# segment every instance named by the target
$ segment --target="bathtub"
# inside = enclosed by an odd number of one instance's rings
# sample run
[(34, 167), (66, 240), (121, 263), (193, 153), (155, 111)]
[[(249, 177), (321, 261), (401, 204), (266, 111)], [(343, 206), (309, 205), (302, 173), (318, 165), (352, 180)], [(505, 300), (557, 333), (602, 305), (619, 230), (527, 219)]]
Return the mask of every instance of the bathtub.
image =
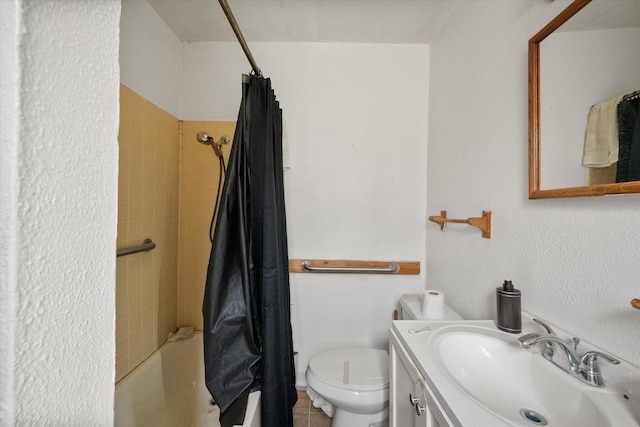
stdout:
[[(204, 382), (203, 343), (201, 332), (196, 332), (192, 338), (174, 342), (167, 342), (141, 364), (115, 385), (115, 427), (219, 427), (219, 408), (210, 404), (211, 398)], [(243, 427), (260, 427), (260, 392), (250, 393)]]

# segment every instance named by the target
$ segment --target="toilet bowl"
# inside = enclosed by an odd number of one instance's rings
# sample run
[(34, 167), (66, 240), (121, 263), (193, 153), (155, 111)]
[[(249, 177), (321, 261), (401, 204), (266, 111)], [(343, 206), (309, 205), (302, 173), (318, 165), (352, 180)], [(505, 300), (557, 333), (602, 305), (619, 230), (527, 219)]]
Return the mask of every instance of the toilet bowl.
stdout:
[(311, 358), (306, 374), (307, 392), (316, 407), (320, 407), (329, 415), (333, 417), (332, 427), (358, 427), (381, 426), (386, 425), (388, 414), (388, 353), (384, 350), (362, 347), (342, 347), (326, 350), (318, 353)]
[[(310, 358), (306, 374), (307, 392), (315, 407), (319, 407), (332, 418), (332, 427), (380, 427), (388, 425), (389, 371), (388, 351), (364, 347), (340, 347), (319, 352)], [(400, 299), (401, 319), (420, 319), (425, 318), (421, 308), (423, 295), (406, 294)], [(462, 318), (445, 304), (442, 321)]]

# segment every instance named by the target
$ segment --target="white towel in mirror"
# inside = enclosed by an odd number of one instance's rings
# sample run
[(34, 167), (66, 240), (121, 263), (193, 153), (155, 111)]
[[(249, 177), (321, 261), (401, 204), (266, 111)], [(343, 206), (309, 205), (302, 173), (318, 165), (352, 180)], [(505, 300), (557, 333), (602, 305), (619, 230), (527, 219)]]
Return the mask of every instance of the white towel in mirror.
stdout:
[(618, 138), (617, 107), (623, 96), (619, 96), (607, 101), (591, 106), (586, 126), (583, 159), (582, 166), (589, 167), (607, 167), (614, 163), (618, 160)]

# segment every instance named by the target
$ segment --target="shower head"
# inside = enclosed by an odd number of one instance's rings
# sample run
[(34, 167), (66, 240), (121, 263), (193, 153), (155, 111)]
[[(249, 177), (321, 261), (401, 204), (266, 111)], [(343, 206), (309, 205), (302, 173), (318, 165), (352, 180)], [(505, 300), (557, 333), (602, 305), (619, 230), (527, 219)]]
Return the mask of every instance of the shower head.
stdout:
[(215, 142), (213, 138), (208, 134), (205, 132), (199, 132), (197, 135), (197, 140), (201, 143), (207, 145), (211, 145)]
[(215, 141), (214, 138), (205, 132), (198, 132), (197, 135), (197, 140), (201, 143), (205, 145), (210, 145), (213, 149), (217, 156), (222, 157), (223, 155), (221, 148), (223, 144), (227, 144), (229, 142), (229, 138), (225, 135), (221, 136), (220, 141)]

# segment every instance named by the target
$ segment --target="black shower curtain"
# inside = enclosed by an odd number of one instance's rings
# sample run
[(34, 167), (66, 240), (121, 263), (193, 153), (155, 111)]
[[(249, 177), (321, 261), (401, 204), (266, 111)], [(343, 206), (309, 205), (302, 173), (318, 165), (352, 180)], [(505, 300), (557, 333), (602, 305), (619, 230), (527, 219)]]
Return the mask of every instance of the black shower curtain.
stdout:
[(289, 427), (293, 425), (292, 408), (296, 401), (295, 378), (290, 317), (290, 302), (287, 245), (282, 164), (282, 112), (273, 92), (270, 79), (243, 74), (242, 87), (242, 99), (208, 267), (203, 307), (204, 326), (203, 330), (206, 385), (221, 412), (220, 420), (222, 427), (242, 424), (249, 392), (261, 389), (262, 427)]

